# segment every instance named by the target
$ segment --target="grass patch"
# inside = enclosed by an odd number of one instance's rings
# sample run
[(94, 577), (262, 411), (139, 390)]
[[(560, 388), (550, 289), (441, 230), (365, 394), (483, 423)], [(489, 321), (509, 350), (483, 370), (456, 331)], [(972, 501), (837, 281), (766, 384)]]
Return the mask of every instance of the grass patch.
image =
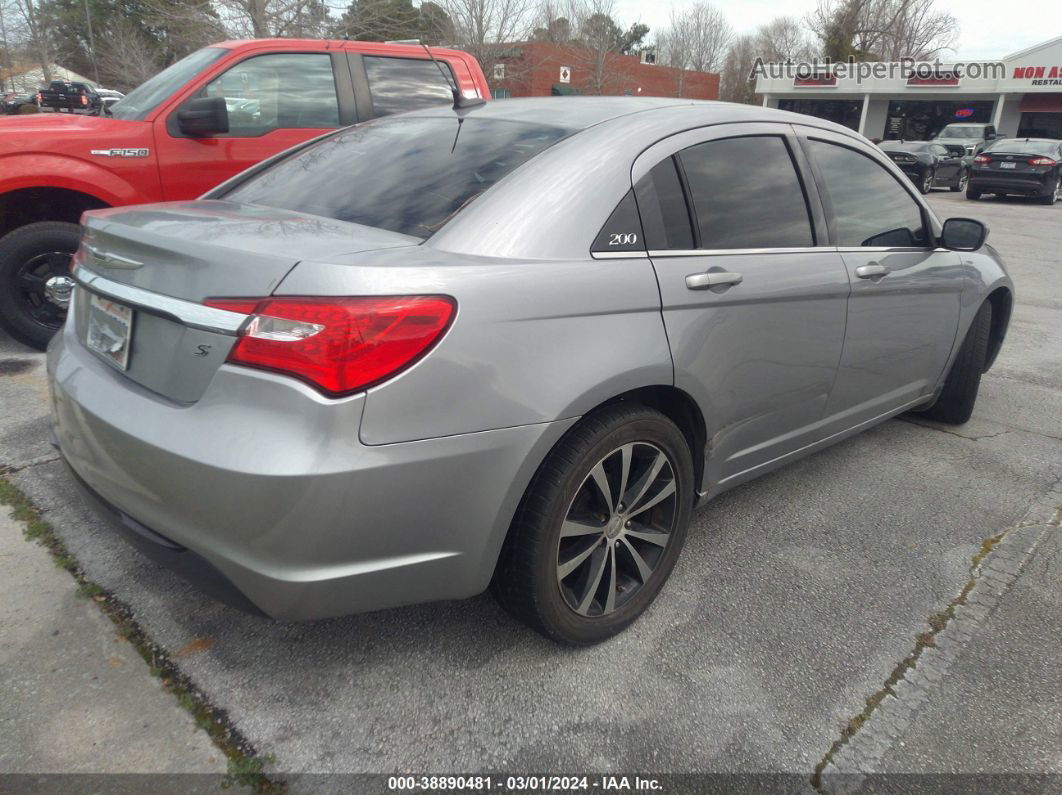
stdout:
[(180, 705), (192, 715), (197, 725), (207, 732), (215, 746), (226, 756), (228, 771), (222, 783), (226, 789), (236, 786), (248, 787), (258, 792), (283, 793), (286, 788), (284, 782), (270, 778), (264, 769), (276, 761), (272, 755), (259, 755), (251, 744), (231, 723), (224, 711), (211, 705), (193, 683), (170, 659), (168, 654), (151, 639), (135, 620), (129, 608), (98, 584), (88, 579), (65, 545), (29, 499), (0, 471), (0, 505), (7, 506), (12, 517), (23, 524), (23, 536), (48, 550), (57, 566), (67, 570), (74, 578), (79, 594), (96, 602), (101, 610), (114, 624), (117, 635), (131, 644), (148, 666), (149, 674), (160, 679), (162, 686), (172, 694)]

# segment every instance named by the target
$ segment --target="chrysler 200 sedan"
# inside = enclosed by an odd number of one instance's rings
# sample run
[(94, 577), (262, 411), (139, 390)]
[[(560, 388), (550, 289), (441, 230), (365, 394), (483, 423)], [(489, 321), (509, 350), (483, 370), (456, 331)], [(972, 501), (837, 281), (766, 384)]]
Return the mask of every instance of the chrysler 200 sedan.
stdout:
[(957, 424), (971, 417), (980, 379), (1001, 348), (1012, 305), (1012, 284), (977, 220), (938, 221), (897, 167), (866, 139), (830, 122), (759, 107), (645, 98), (556, 98), (420, 111), (348, 128), (272, 159), (193, 201), (90, 212), (73, 270), (77, 284), (68, 321), (48, 351), (56, 442), (85, 493), (137, 544), (219, 595), (278, 619), (309, 619), (479, 593), (490, 586), (510, 613), (556, 640), (579, 645), (600, 641), (630, 625), (658, 595), (680, 554), (694, 507), (739, 484), (908, 410)]

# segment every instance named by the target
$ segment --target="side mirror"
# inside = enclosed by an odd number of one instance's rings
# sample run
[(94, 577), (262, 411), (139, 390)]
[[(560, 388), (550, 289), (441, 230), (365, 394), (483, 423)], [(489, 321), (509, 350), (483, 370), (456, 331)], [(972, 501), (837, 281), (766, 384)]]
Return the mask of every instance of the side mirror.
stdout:
[(975, 251), (981, 248), (987, 238), (989, 230), (982, 222), (973, 219), (963, 218), (952, 218), (945, 221), (940, 239), (941, 245), (948, 249), (958, 251)]
[(229, 131), (229, 119), (225, 99), (221, 97), (198, 97), (190, 100), (180, 107), (177, 112), (178, 125), (182, 133), (194, 137), (203, 137)]

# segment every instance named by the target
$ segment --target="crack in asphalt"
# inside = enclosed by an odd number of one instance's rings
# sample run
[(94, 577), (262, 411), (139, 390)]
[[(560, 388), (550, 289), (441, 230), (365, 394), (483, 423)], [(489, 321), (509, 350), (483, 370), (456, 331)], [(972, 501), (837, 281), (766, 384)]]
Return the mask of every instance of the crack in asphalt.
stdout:
[(901, 421), (921, 427), (972, 441), (979, 441), (1013, 433), (1025, 433), (1056, 441), (1062, 441), (1062, 436), (1057, 436), (1029, 429), (1017, 427), (1009, 427), (1004, 430), (995, 433), (972, 436), (963, 434), (937, 425), (905, 417), (898, 417)]
[(59, 461), (61, 457), (58, 454), (50, 457), (43, 457), (31, 460), (22, 464), (16, 465), (0, 465), (0, 475), (17, 473), (27, 469)]
[[(857, 772), (853, 769), (838, 769), (837, 758), (885, 703), (898, 704), (905, 694), (924, 680), (930, 682), (938, 681), (946, 671), (922, 671), (916, 667), (926, 650), (937, 648), (940, 637), (956, 618), (957, 611), (971, 601), (971, 594), (985, 576), (994, 578), (993, 593), (979, 600), (977, 608), (983, 614), (972, 618), (978, 624), (995, 604), (1019, 573), (1035, 544), (1030, 547), (1019, 563), (999, 572), (990, 567), (994, 552), (1013, 532), (1032, 527), (1059, 528), (1062, 524), (1062, 504), (1052, 510), (1051, 518), (1028, 519), (1031, 509), (1023, 520), (983, 540), (980, 549), (971, 559), (970, 576), (960, 592), (941, 610), (928, 618), (929, 630), (917, 634), (912, 651), (899, 662), (880, 688), (867, 698), (862, 712), (850, 718), (817, 765), (810, 780), (812, 787), (819, 792), (829, 792), (824, 788), (823, 775), (831, 764), (838, 773)], [(1048, 493), (1056, 493), (1062, 483), (1061, 477)]]

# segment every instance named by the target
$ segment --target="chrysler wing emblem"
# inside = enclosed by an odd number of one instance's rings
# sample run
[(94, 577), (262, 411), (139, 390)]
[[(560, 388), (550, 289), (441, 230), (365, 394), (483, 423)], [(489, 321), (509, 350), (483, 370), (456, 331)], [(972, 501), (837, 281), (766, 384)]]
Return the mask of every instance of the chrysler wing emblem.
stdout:
[(129, 157), (133, 158), (148, 157), (150, 150), (147, 148), (113, 148), (111, 149), (94, 149), (90, 150), (90, 154), (95, 156), (112, 157)]
[(102, 251), (86, 244), (82, 244), (82, 247), (88, 255), (91, 264), (99, 267), (123, 269), (134, 269), (142, 267), (143, 263), (139, 261), (108, 252)]

